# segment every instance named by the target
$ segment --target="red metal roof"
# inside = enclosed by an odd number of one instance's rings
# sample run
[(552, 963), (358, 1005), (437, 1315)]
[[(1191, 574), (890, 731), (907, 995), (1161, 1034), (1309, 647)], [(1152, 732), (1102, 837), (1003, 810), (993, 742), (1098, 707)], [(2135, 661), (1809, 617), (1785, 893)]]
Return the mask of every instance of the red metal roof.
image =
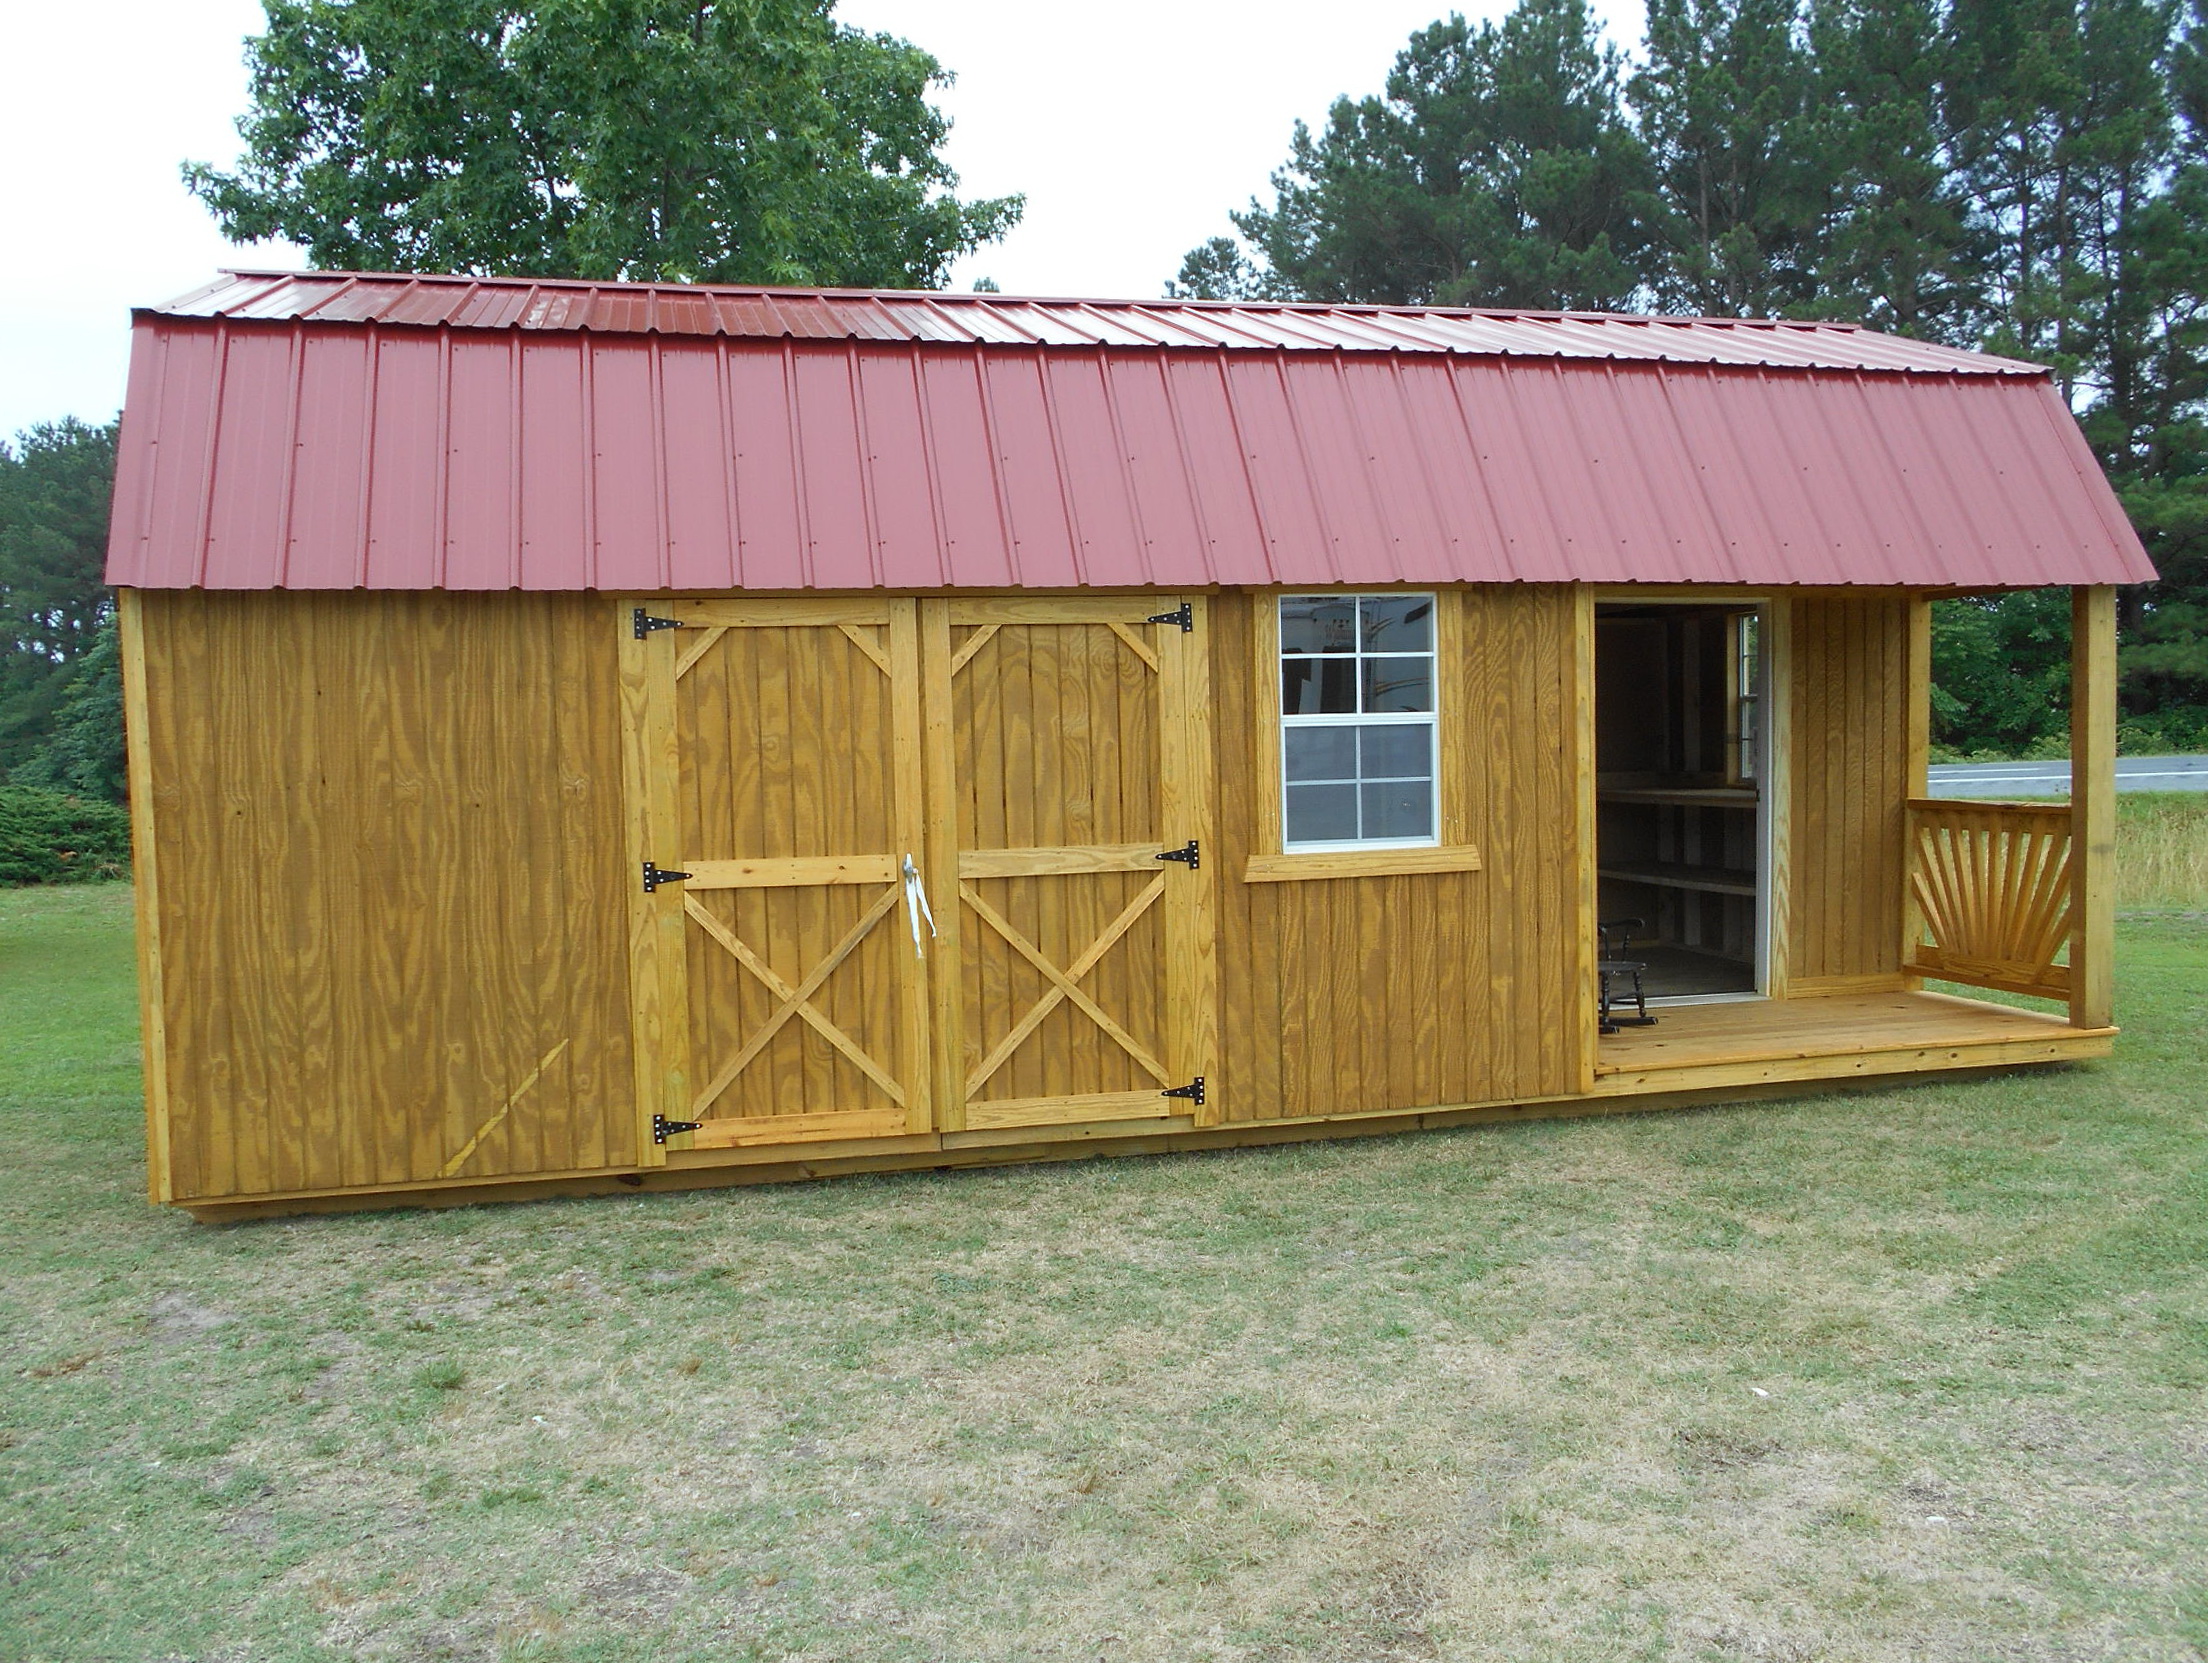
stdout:
[(829, 291), (362, 273), (232, 272), (155, 312), (165, 316), (682, 336), (1067, 347), (1181, 347), (1253, 350), (1427, 352), (1706, 363), (1746, 366), (2044, 376), (2043, 366), (1875, 333), (1851, 324), (1770, 320), (1185, 301), (1052, 300), (929, 291)]
[(1379, 309), (1074, 302), (313, 274), (237, 276), (137, 320), (109, 563), (110, 582), (137, 587), (611, 590), (1127, 586), (1565, 580), (1986, 587), (2144, 581), (2154, 573), (2069, 414), (2037, 368), (1834, 326)]

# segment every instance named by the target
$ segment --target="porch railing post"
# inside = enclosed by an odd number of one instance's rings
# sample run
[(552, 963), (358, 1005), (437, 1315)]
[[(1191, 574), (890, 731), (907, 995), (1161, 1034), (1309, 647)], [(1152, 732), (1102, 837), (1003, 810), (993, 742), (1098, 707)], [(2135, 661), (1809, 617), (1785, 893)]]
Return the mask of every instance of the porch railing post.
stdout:
[(2073, 587), (2071, 722), (2071, 790), (2073, 911), (2070, 951), (2070, 1021), (2077, 1028), (2098, 1028), (2113, 1025), (2113, 997), (2116, 674), (2115, 592), (2111, 585)]

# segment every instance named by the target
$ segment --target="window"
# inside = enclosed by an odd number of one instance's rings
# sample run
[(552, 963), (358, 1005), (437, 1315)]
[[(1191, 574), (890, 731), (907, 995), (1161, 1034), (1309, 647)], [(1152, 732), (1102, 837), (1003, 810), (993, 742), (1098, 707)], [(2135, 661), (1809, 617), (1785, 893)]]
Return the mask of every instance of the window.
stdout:
[(1755, 782), (1760, 734), (1760, 647), (1758, 614), (1745, 613), (1733, 619), (1735, 633), (1733, 658), (1734, 666), (1733, 780), (1743, 784)]
[(1279, 601), (1283, 845), (1287, 849), (1430, 845), (1437, 843), (1434, 597), (1430, 594), (1288, 595)]

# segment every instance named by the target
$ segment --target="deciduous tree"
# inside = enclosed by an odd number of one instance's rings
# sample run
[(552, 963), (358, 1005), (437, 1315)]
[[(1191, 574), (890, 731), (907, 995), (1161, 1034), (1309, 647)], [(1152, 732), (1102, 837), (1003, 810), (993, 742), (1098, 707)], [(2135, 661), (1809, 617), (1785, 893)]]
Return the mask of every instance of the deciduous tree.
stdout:
[(940, 153), (948, 124), (926, 95), (948, 78), (934, 58), (906, 41), (838, 26), (828, 0), (266, 0), (267, 30), (249, 42), (253, 107), (240, 124), (246, 154), (233, 172), (195, 163), (185, 177), (234, 240), (288, 237), (323, 267), (835, 285), (940, 286), (953, 258), (1009, 230), (1022, 208), (1018, 197), (962, 202)]

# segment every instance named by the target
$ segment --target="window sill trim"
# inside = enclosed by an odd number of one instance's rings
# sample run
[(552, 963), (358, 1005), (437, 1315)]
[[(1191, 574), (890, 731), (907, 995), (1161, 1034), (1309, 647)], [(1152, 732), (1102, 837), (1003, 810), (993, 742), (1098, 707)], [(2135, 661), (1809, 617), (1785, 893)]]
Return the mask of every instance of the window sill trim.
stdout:
[(1251, 855), (1243, 875), (1244, 883), (1254, 883), (1478, 871), (1484, 867), (1479, 851), (1471, 845), (1399, 847)]

